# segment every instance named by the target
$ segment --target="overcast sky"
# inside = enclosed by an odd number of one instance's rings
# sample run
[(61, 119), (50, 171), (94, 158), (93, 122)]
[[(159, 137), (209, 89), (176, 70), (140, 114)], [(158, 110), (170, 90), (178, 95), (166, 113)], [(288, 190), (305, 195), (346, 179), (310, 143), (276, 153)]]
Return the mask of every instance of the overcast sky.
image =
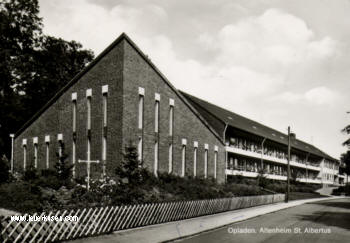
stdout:
[(131, 38), (163, 73), (175, 87), (189, 93), (286, 133), (288, 124), (299, 138), (316, 146), (337, 159), (346, 149), (340, 145), (347, 137), (339, 132), (345, 125), (350, 123), (350, 116), (345, 113), (350, 110), (350, 0), (295, 0), (291, 1), (277, 0), (217, 0), (213, 1), (195, 0), (137, 0), (133, 1), (113, 0), (40, 0), (40, 14), (43, 18), (44, 32), (51, 35), (81, 42), (85, 48), (92, 49), (96, 56), (124, 31)]

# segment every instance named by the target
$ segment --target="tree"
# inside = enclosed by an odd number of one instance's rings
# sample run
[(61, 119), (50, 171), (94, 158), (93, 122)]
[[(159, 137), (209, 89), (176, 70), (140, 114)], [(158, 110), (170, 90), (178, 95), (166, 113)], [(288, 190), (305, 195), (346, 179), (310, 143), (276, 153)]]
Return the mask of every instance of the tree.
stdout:
[(120, 165), (116, 168), (115, 172), (121, 183), (128, 184), (132, 187), (132, 186), (136, 186), (140, 184), (141, 183), (143, 178), (142, 179), (143, 171), (146, 169), (142, 168), (142, 163), (138, 158), (137, 148), (130, 143), (129, 145), (125, 147), (125, 152), (123, 155), (123, 159)]
[[(346, 127), (342, 129), (342, 132), (348, 134), (350, 134), (350, 125), (347, 125)], [(347, 146), (350, 147), (350, 138), (348, 139), (347, 140), (343, 142), (343, 146)]]
[(82, 49), (82, 45), (74, 41), (69, 42), (62, 39), (49, 36), (44, 36), (40, 44), (40, 48), (33, 53), (33, 59), (31, 65), (33, 66), (34, 72), (31, 79), (24, 85), (22, 91), (26, 94), (23, 97), (24, 104), (31, 104), (26, 108), (27, 113), (25, 117), (29, 118), (43, 106), (48, 100), (54, 96), (57, 91), (63, 87), (93, 59), (93, 55), (92, 51)]
[(341, 159), (340, 157), (341, 163), (344, 163), (345, 165), (344, 172), (346, 173), (347, 177), (347, 182), (345, 183), (348, 183), (348, 176), (350, 173), (350, 152), (349, 150), (345, 153), (341, 154)]
[(42, 19), (38, 17), (39, 11), (38, 0), (1, 0), (0, 5), (0, 113), (0, 157), (5, 152), (9, 158), (10, 150), (10, 144), (9, 133), (14, 133), (60, 89), (66, 84), (94, 58), (92, 51), (82, 49), (82, 45), (74, 41), (69, 42), (62, 39), (44, 35), (42, 32)]
[(61, 153), (56, 153), (56, 155), (58, 159), (54, 167), (56, 171), (56, 177), (62, 181), (66, 181), (70, 179), (71, 177), (71, 175), (72, 169), (74, 165), (68, 165), (67, 161), (66, 160), (68, 157), (68, 155), (64, 153), (65, 149), (64, 144), (61, 144)]
[(9, 133), (15, 131), (23, 121), (21, 114), (22, 108), (19, 101), (20, 96), (18, 91), (25, 82), (23, 73), (30, 75), (26, 64), (38, 42), (38, 38), (41, 34), (41, 18), (38, 17), (39, 9), (37, 0), (4, 0), (0, 2), (0, 108), (0, 151), (10, 151), (10, 144), (5, 142), (9, 141)]
[(9, 167), (9, 162), (5, 155), (4, 154), (1, 158), (0, 156), (0, 186), (3, 183), (8, 182), (10, 178)]

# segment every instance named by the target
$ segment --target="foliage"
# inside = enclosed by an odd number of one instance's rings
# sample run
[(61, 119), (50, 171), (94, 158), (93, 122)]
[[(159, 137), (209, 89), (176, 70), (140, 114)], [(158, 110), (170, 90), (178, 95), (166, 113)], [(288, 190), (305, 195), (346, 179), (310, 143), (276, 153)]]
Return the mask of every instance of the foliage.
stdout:
[(350, 185), (348, 184), (344, 186), (342, 186), (333, 190), (332, 194), (334, 195), (338, 195), (345, 194), (346, 196), (350, 196)]
[(36, 187), (32, 185), (28, 182), (22, 181), (15, 181), (17, 182), (5, 183), (0, 186), (0, 197), (1, 207), (20, 212), (25, 213), (39, 211), (43, 210), (42, 209), (40, 201), (40, 192)]
[(1, 158), (0, 156), (0, 185), (4, 183), (9, 181), (10, 179), (9, 166), (9, 162), (5, 155), (4, 154)]
[[(346, 127), (342, 129), (342, 132), (345, 133), (350, 134), (350, 125), (347, 125)], [(344, 141), (342, 145), (344, 146), (348, 146), (350, 149), (350, 138), (348, 139), (345, 141)]]
[(267, 179), (267, 174), (265, 170), (263, 169), (259, 169), (257, 177), (257, 184), (261, 187), (266, 187), (269, 182), (269, 179)]
[(9, 133), (17, 130), (62, 87), (80, 71), (93, 59), (93, 53), (89, 50), (83, 50), (81, 44), (74, 41), (69, 42), (61, 39), (42, 34), (42, 20), (39, 16), (39, 6), (37, 0), (4, 0), (0, 2), (0, 106), (0, 152), (10, 155), (10, 142)]
[(345, 168), (343, 169), (346, 174), (349, 175), (350, 175), (350, 150), (349, 150), (345, 153), (341, 154), (341, 159), (340, 157), (341, 162), (345, 164)]
[(39, 175), (38, 176), (38, 172), (35, 167), (33, 162), (31, 162), (27, 167), (24, 173), (23, 179), (28, 182), (32, 182), (37, 179), (38, 179)]
[(125, 153), (123, 154), (123, 158), (122, 162), (118, 165), (115, 171), (115, 173), (117, 177), (120, 184), (129, 184), (129, 187), (132, 187), (137, 186), (141, 184), (143, 180), (142, 175), (144, 174), (144, 170), (146, 170), (142, 167), (142, 163), (138, 158), (137, 148), (130, 143), (129, 146), (125, 146)]
[(65, 147), (63, 142), (61, 145), (61, 155), (60, 153), (56, 153), (56, 155), (58, 159), (54, 167), (56, 171), (56, 177), (60, 180), (65, 181), (70, 179), (72, 175), (72, 171), (73, 165), (69, 165), (66, 161), (69, 155), (65, 154)]

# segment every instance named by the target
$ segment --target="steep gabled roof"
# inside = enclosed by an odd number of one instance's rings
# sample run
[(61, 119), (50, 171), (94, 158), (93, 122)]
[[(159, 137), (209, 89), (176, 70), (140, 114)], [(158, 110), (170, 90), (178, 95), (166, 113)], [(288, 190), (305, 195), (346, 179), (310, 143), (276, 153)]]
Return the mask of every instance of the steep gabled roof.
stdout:
[(86, 73), (104, 57), (108, 53), (118, 44), (123, 40), (126, 40), (140, 55), (152, 68), (163, 80), (184, 103), (197, 117), (213, 134), (223, 145), (224, 143), (222, 136), (218, 134), (206, 120), (202, 116), (191, 104), (187, 99), (182, 96), (182, 95), (169, 81), (151, 61), (131, 39), (124, 33), (123, 33), (112, 43), (103, 51), (88, 65), (79, 73), (66, 85), (62, 89), (58, 91), (54, 97), (50, 100), (30, 119), (16, 132), (15, 137), (16, 137), (20, 134), (28, 127), (55, 102), (73, 85)]
[[(270, 140), (287, 146), (288, 140), (288, 136), (285, 134), (262, 124), (232, 112), (215, 105), (186, 93), (182, 91), (180, 91), (192, 104), (208, 121), (219, 134), (224, 134), (224, 127), (219, 124), (226, 124), (234, 128), (237, 128), (244, 131)], [(323, 157), (328, 158), (326, 159), (337, 160), (330, 156), (314, 146), (303, 141), (297, 139), (294, 141), (292, 141), (292, 147), (299, 150)]]

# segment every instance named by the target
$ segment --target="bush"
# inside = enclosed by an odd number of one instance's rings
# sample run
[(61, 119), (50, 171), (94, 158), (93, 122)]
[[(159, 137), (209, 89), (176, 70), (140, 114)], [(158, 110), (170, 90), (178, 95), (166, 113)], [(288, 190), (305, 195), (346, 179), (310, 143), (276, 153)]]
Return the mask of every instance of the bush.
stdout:
[(42, 210), (40, 195), (40, 191), (35, 187), (30, 184), (30, 183), (22, 181), (7, 183), (0, 185), (0, 197), (1, 207), (24, 213), (40, 211)]
[(23, 176), (23, 179), (28, 182), (31, 182), (37, 179), (38, 179), (39, 175), (36, 169), (33, 164), (33, 163), (34, 162), (30, 163), (28, 167), (26, 169)]
[(2, 158), (0, 158), (0, 184), (7, 182), (9, 182), (10, 178), (9, 167), (9, 162), (5, 155), (4, 154)]
[(333, 190), (332, 195), (340, 195), (344, 193), (346, 196), (350, 196), (350, 184), (348, 184), (344, 186), (340, 186), (340, 187)]

